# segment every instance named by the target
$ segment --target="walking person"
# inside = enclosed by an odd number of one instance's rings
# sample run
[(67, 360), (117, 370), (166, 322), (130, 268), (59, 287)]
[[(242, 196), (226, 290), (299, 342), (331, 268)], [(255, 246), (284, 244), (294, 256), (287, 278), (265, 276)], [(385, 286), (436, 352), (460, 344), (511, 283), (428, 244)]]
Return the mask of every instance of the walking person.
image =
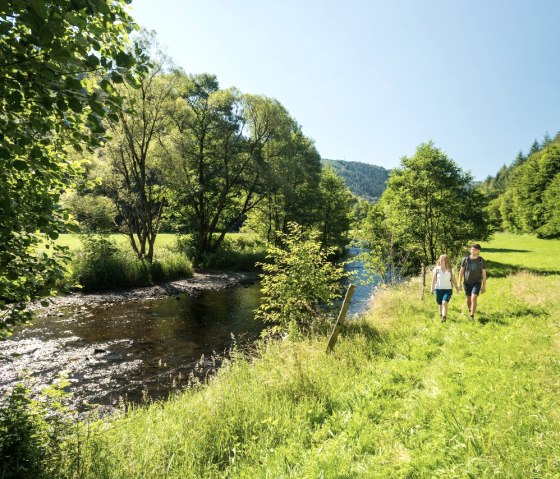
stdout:
[(460, 289), (464, 278), (464, 289), (466, 296), (466, 303), (469, 311), (470, 319), (474, 320), (475, 315), (477, 308), (477, 303), (478, 295), (484, 293), (486, 289), (486, 261), (480, 255), (481, 248), (480, 244), (473, 244), (470, 249), (470, 256), (465, 257), (462, 261), (459, 276), (459, 285), (458, 289)]
[(433, 271), (431, 287), (431, 294), (435, 293), (436, 301), (439, 306), (439, 309), (442, 323), (446, 321), (448, 306), (450, 300), (453, 292), (453, 286), (459, 290), (454, 273), (451, 267), (449, 257), (443, 253), (439, 258), (436, 266)]

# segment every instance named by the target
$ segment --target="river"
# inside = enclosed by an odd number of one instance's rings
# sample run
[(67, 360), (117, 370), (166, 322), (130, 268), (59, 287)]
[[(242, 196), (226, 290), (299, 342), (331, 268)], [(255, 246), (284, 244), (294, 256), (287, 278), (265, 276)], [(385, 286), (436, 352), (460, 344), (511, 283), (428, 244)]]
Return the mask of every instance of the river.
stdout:
[[(12, 337), (0, 343), (0, 395), (24, 377), (30, 380), (36, 390), (51, 383), (62, 373), (70, 380), (71, 405), (84, 412), (91, 405), (99, 405), (110, 410), (126, 402), (140, 403), (144, 401), (168, 397), (171, 392), (183, 389), (196, 368), (201, 376), (217, 367), (234, 343), (242, 349), (256, 341), (265, 326), (254, 318), (254, 311), (260, 303), (260, 284), (256, 282), (217, 290), (203, 290), (161, 298), (118, 301), (94, 302), (82, 301), (76, 304), (58, 306), (50, 316), (38, 315), (31, 325), (17, 329)], [(350, 318), (366, 309), (372, 291), (372, 287), (358, 284), (349, 312)], [(363, 276), (361, 263), (353, 263), (346, 268), (355, 271), (357, 277)]]

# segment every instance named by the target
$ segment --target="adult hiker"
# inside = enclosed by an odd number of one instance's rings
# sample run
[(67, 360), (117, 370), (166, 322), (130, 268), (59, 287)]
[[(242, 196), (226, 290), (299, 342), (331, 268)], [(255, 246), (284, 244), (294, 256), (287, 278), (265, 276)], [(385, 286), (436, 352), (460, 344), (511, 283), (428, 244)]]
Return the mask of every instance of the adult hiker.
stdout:
[(470, 249), (471, 254), (462, 260), (459, 275), (459, 280), (458, 291), (463, 283), (466, 296), (466, 302), (469, 312), (471, 321), (474, 319), (477, 308), (477, 303), (478, 295), (484, 293), (486, 289), (486, 261), (480, 255), (481, 248), (480, 244), (473, 244)]
[(436, 301), (439, 306), (439, 309), (442, 323), (446, 321), (448, 306), (450, 300), (453, 292), (453, 287), (459, 289), (456, 280), (454, 273), (451, 267), (449, 257), (443, 253), (439, 258), (436, 266), (433, 271), (431, 287), (431, 294), (435, 293)]

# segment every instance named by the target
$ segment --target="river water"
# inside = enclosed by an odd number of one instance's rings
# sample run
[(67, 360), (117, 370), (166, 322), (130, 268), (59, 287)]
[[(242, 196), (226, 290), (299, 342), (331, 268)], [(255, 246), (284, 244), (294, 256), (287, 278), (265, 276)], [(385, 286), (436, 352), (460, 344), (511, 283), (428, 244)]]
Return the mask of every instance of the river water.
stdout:
[[(235, 342), (241, 349), (254, 342), (264, 328), (263, 324), (254, 319), (254, 311), (260, 304), (260, 285), (258, 282), (217, 290), (202, 290), (192, 294), (182, 294), (165, 298), (99, 303), (86, 303), (58, 308), (54, 316), (36, 318), (32, 325), (17, 330), (11, 338), (0, 343), (0, 395), (24, 377), (30, 380), (36, 390), (51, 383), (62, 373), (70, 380), (71, 403), (79, 410), (87, 410), (89, 404), (101, 405), (110, 409), (127, 402), (140, 403), (147, 400), (165, 398), (172, 392), (185, 388), (194, 369), (202, 376), (219, 365), (220, 360)], [(349, 311), (349, 318), (366, 309), (373, 287), (357, 281), (364, 276), (361, 263), (357, 262), (346, 267), (355, 273), (352, 281), (358, 284)], [(350, 257), (359, 252), (351, 250)]]
[(73, 405), (83, 410), (88, 403), (115, 406), (122, 402), (140, 402), (144, 400), (165, 397), (171, 392), (184, 387), (197, 362), (203, 371), (213, 367), (211, 356), (215, 353), (218, 357), (231, 348), (234, 341), (241, 346), (252, 343), (260, 334), (264, 325), (254, 319), (254, 310), (260, 303), (259, 283), (248, 286), (240, 286), (219, 290), (205, 290), (193, 295), (184, 294), (167, 298), (142, 301), (73, 306), (61, 309), (57, 316), (36, 318), (32, 325), (18, 330), (11, 338), (0, 343), (0, 394), (24, 376), (29, 377), (37, 389), (50, 383), (64, 372), (69, 378)]

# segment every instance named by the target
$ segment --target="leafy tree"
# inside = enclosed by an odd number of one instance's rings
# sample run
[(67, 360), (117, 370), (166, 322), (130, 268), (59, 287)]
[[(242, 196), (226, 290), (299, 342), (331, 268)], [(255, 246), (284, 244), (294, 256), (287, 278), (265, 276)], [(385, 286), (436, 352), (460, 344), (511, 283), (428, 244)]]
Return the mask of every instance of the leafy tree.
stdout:
[[(132, 81), (133, 58), (125, 50), (128, 34), (134, 27), (123, 0), (62, 0), (55, 2), (15, 0), (0, 3), (0, 292), (0, 330), (8, 328), (21, 318), (22, 303), (35, 297), (47, 295), (53, 291), (50, 286), (64, 274), (56, 254), (49, 256), (36, 254), (43, 235), (55, 240), (68, 216), (59, 208), (60, 195), (66, 188), (76, 172), (77, 165), (67, 159), (67, 151), (96, 145), (104, 130), (103, 118), (114, 118), (122, 103), (114, 85), (126, 79)], [(55, 253), (62, 253), (55, 246)]]
[(557, 173), (544, 192), (542, 201), (543, 213), (543, 224), (537, 230), (538, 236), (545, 238), (556, 238), (560, 237), (560, 208), (557, 206), (560, 205), (560, 173)]
[(323, 247), (320, 242), (318, 232), (312, 232), (306, 237), (301, 227), (295, 223), (290, 223), (286, 234), (280, 233), (282, 247), (270, 245), (267, 258), (271, 262), (261, 264), (264, 271), (261, 290), (263, 294), (261, 305), (257, 311), (257, 316), (265, 321), (275, 323), (284, 329), (293, 324), (305, 327), (309, 326), (321, 316), (322, 307), (331, 304), (341, 296), (341, 281), (345, 276), (342, 266), (328, 262), (328, 256), (334, 253), (333, 249)]
[(294, 124), (294, 130), (289, 137), (285, 138), (283, 147), (279, 150), (281, 154), (277, 155), (268, 165), (262, 201), (249, 213), (243, 228), (255, 232), (261, 238), (270, 243), (278, 244), (278, 232), (287, 232), (287, 227), (290, 222), (296, 222), (306, 230), (316, 224), (318, 217), (318, 206), (320, 202), (320, 188), (321, 168), (320, 157), (312, 142), (303, 135), (300, 128)]
[(153, 35), (144, 32), (139, 41), (143, 51), (155, 50), (150, 68), (135, 87), (125, 84), (118, 88), (124, 100), (123, 108), (119, 113), (118, 121), (113, 123), (110, 128), (110, 139), (99, 152), (100, 158), (108, 163), (104, 180), (106, 193), (114, 203), (119, 215), (121, 229), (128, 237), (130, 244), (138, 258), (152, 262), (155, 242), (159, 230), (166, 198), (161, 163), (165, 150), (166, 135), (171, 126), (170, 117), (175, 103), (176, 91), (181, 76), (179, 72), (174, 71), (170, 61), (158, 51)]
[(429, 142), (418, 147), (414, 156), (410, 158), (404, 157), (401, 161), (401, 167), (393, 170), (388, 182), (388, 186), (381, 199), (381, 204), (388, 228), (395, 236), (396, 242), (425, 264), (434, 264), (438, 256), (443, 253), (454, 256), (464, 247), (465, 243), (474, 238), (485, 239), (490, 233), (487, 216), (483, 209), (487, 200), (473, 187), (471, 175), (463, 171), (439, 149)]
[(360, 256), (367, 271), (375, 275), (385, 284), (393, 284), (410, 269), (410, 265), (415, 263), (414, 255), (415, 251), (404, 248), (398, 241), (400, 241), (395, 232), (389, 229), (383, 209), (379, 203), (374, 203), (369, 209), (366, 217), (361, 224), (361, 233), (366, 251)]
[(172, 191), (175, 214), (180, 222), (187, 231), (193, 231), (195, 242), (195, 261), (202, 261), (206, 255), (216, 252), (227, 232), (240, 225), (248, 213), (263, 200), (269, 175), (271, 162), (280, 157), (285, 146), (285, 139), (290, 137), (294, 123), (280, 103), (273, 99), (250, 95), (242, 95), (234, 89), (220, 90), (216, 77), (204, 74), (186, 77), (181, 88), (177, 112), (173, 115), (174, 125), (172, 134), (167, 176)]
[(355, 200), (349, 190), (345, 185), (344, 180), (335, 173), (333, 169), (327, 167), (322, 170), (320, 184), (320, 200), (318, 206), (318, 226), (321, 232), (321, 241), (324, 246), (335, 248), (338, 255), (342, 254), (345, 246), (349, 241), (348, 235), (352, 221), (352, 207)]
[(71, 214), (78, 223), (82, 233), (107, 233), (115, 230), (115, 220), (117, 212), (113, 204), (110, 199), (104, 196), (96, 195), (92, 194), (78, 195), (75, 190), (64, 195), (61, 199), (62, 204), (67, 211)]

